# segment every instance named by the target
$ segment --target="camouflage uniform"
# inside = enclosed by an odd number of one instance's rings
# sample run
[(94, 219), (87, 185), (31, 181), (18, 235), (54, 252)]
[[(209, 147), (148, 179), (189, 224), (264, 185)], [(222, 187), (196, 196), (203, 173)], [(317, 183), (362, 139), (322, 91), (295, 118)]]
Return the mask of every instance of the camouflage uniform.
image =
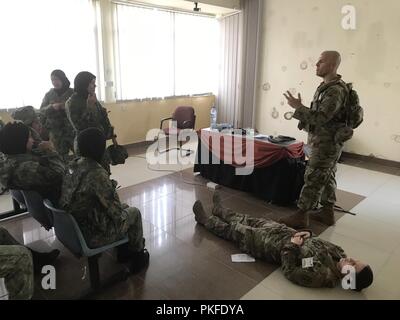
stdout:
[(305, 183), (301, 192), (298, 203), (298, 207), (303, 210), (309, 210), (317, 206), (319, 200), (323, 206), (332, 207), (336, 201), (336, 183), (335, 176), (337, 168), (337, 162), (340, 157), (343, 147), (343, 143), (335, 141), (335, 135), (338, 129), (345, 126), (345, 111), (344, 106), (347, 95), (345, 88), (339, 82), (345, 85), (340, 76), (328, 84), (323, 83), (318, 87), (310, 108), (302, 106), (295, 111), (293, 117), (299, 120), (299, 129), (303, 129), (308, 132), (308, 143), (311, 147), (311, 153), (304, 177)]
[[(284, 276), (289, 280), (299, 285), (309, 287), (334, 287), (339, 284), (342, 277), (337, 267), (337, 263), (341, 258), (346, 256), (343, 250), (337, 246), (321, 239), (312, 237), (305, 240), (302, 246), (291, 243), (291, 238), (297, 231), (282, 224), (267, 219), (251, 217), (247, 215), (237, 213), (230, 209), (224, 208), (220, 206), (215, 206), (212, 214), (204, 225), (207, 229), (217, 235), (233, 242), (238, 245), (241, 250), (257, 258), (273, 263), (281, 265)], [(313, 258), (313, 266), (308, 268), (302, 268), (302, 258)]]
[(35, 109), (31, 106), (25, 106), (27, 107), (22, 107), (15, 110), (11, 115), (14, 120), (22, 121), (25, 125), (29, 128), (32, 139), (33, 137), (34, 143), (34, 147), (35, 149), (38, 145), (38, 144), (42, 142), (42, 138), (39, 132), (37, 131), (33, 128), (33, 124), (34, 122), (38, 122), (39, 124), (39, 119), (38, 114)]
[(31, 252), (26, 247), (22, 246), (10, 235), (6, 229), (0, 227), (0, 278), (4, 278), (7, 291), (8, 291), (9, 299), (30, 299), (33, 294), (34, 283), (33, 278), (33, 265)]
[(74, 132), (64, 109), (56, 110), (50, 104), (57, 103), (66, 102), (73, 93), (73, 89), (69, 89), (60, 96), (56, 92), (53, 88), (45, 95), (40, 108), (42, 125), (49, 131), (50, 139), (58, 153), (66, 160), (70, 158), (68, 155), (70, 151), (74, 152)]
[(9, 189), (26, 190), (34, 190), (40, 193), (43, 197), (57, 200), (60, 190), (65, 169), (63, 159), (54, 151), (42, 151), (39, 156), (39, 150), (38, 152), (13, 155), (3, 155), (0, 159), (0, 184)]
[[(66, 110), (67, 116), (75, 131), (75, 154), (80, 155), (77, 146), (77, 137), (82, 130), (92, 127), (100, 129), (105, 135), (107, 140), (113, 138), (113, 129), (108, 117), (107, 111), (98, 101), (94, 107), (89, 107), (87, 104), (87, 100), (82, 98), (75, 92), (66, 102)], [(111, 173), (110, 168), (110, 163), (111, 161), (107, 151), (105, 152), (102, 164), (109, 174)]]
[(133, 208), (121, 203), (114, 186), (106, 170), (94, 160), (84, 157), (80, 157), (70, 162), (68, 170), (63, 182), (61, 197), (59, 203), (61, 208), (73, 215), (77, 222), (89, 247), (96, 248), (114, 242), (128, 235), (130, 247), (133, 251), (139, 251), (143, 249), (143, 234), (141, 213), (137, 208)]

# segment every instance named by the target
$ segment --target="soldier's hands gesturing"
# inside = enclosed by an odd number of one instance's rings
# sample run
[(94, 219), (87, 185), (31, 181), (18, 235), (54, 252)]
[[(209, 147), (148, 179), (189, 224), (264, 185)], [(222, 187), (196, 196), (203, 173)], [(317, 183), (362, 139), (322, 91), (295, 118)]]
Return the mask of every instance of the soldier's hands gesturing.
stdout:
[(298, 98), (293, 97), (293, 96), (288, 90), (285, 95), (285, 93), (283, 94), (287, 100), (288, 104), (293, 108), (296, 109), (302, 106), (303, 106), (300, 93), (298, 94)]

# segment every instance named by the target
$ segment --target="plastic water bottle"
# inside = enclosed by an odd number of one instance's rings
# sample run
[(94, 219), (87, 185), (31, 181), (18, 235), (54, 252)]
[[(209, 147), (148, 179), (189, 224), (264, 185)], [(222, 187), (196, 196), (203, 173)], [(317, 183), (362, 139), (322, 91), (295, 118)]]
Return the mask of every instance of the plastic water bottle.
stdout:
[(211, 129), (215, 129), (216, 128), (217, 120), (217, 110), (215, 106), (213, 106), (210, 111), (210, 127)]

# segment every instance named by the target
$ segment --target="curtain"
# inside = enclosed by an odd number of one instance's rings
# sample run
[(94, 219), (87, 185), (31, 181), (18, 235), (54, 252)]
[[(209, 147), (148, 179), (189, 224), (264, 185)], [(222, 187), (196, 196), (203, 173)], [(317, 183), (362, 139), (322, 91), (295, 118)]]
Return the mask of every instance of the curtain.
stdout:
[(241, 12), (235, 15), (224, 18), (220, 20), (221, 28), (221, 63), (219, 82), (219, 88), (217, 100), (218, 112), (218, 121), (230, 123), (236, 127), (254, 127), (255, 121), (256, 91), (258, 60), (258, 56), (260, 36), (262, 5), (262, 0), (247, 0), (242, 2)]
[(219, 25), (215, 18), (166, 11), (162, 10), (117, 4), (117, 68), (118, 90), (117, 99), (124, 100), (208, 93), (216, 93), (218, 81), (218, 53)]
[[(42, 0), (38, 1), (26, 0), (17, 1), (0, 1), (0, 38), (2, 42), (2, 48), (0, 52), (0, 68), (1, 72), (0, 83), (2, 90), (0, 97), (0, 108), (14, 108), (29, 105), (39, 108), (45, 94), (52, 86), (50, 78), (51, 70), (60, 69), (65, 72), (73, 88), (73, 81), (77, 73), (86, 70), (98, 75), (98, 62), (96, 42), (96, 21), (95, 8), (91, 0)], [(100, 99), (101, 93), (97, 92)]]

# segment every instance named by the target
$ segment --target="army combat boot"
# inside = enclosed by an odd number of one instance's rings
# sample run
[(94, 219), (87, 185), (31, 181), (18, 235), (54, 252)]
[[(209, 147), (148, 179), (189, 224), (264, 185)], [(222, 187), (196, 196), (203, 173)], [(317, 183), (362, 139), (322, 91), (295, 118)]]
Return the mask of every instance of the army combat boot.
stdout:
[(331, 226), (335, 224), (334, 213), (334, 211), (333, 206), (325, 206), (321, 208), (314, 212), (310, 213), (310, 218), (314, 220), (322, 223), (326, 225)]
[(217, 216), (227, 222), (231, 221), (231, 218), (236, 216), (237, 213), (233, 210), (232, 209), (223, 207), (221, 203), (221, 197), (219, 193), (218, 192), (214, 192), (213, 197), (213, 205), (212, 214), (216, 216)]
[(197, 199), (193, 206), (193, 211), (195, 215), (195, 220), (200, 224), (205, 225), (210, 215), (206, 213), (201, 202), (198, 200)]
[(309, 224), (308, 210), (298, 209), (295, 213), (287, 217), (281, 218), (279, 222), (296, 229), (299, 228), (306, 228), (310, 225)]

